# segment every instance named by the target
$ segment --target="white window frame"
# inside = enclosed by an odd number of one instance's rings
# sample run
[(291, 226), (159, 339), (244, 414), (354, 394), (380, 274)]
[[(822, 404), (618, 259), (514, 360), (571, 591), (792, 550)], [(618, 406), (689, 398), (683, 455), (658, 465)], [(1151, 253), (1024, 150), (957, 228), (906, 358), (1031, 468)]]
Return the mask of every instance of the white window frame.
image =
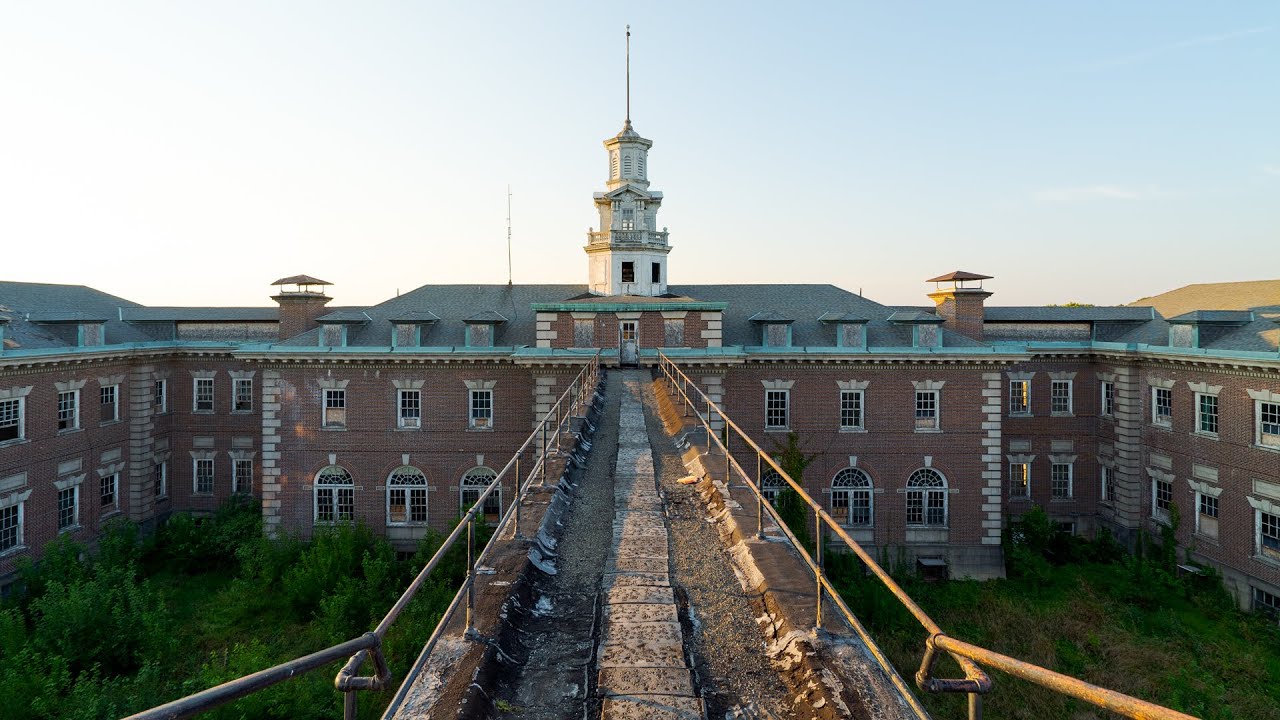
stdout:
[(1008, 415), (1013, 416), (1032, 416), (1031, 403), (1031, 381), (1027, 379), (1014, 379), (1009, 381), (1009, 396)]
[(1115, 413), (1115, 398), (1116, 394), (1114, 381), (1102, 380), (1100, 383), (1100, 401), (1099, 414), (1103, 417), (1114, 417)]
[(16, 502), (10, 501), (10, 498), (4, 498), (6, 502), (0, 503), (0, 514), (12, 508), (17, 508), (14, 513), (16, 521), (15, 530), (15, 543), (7, 548), (0, 548), (0, 556), (16, 553), (26, 549), (25, 540), (25, 500), (31, 491), (27, 491), (19, 496)]
[[(492, 430), (494, 425), (495, 405), (494, 389), (490, 388), (481, 389), (468, 388), (468, 428), (474, 430)], [(482, 398), (487, 398), (487, 408), (477, 403)]]
[(61, 426), (64, 421), (63, 414), (63, 402), (64, 396), (69, 396), (70, 404), (70, 417), (66, 419), (69, 424), (65, 427), (59, 427), (58, 432), (72, 432), (80, 429), (80, 389), (75, 389), (71, 390), (57, 392), (57, 416), (58, 424)]
[[(166, 498), (168, 495), (168, 485), (167, 481), (168, 469), (168, 460), (162, 460), (153, 464), (152, 472), (153, 488), (153, 493), (156, 498)], [(155, 469), (159, 469), (158, 477)]]
[[(465, 472), (459, 482), (459, 513), (466, 513), (475, 502), (474, 498), (468, 503), (468, 495), (477, 498), (497, 476), (497, 472), (485, 466), (477, 466)], [(490, 524), (494, 524), (502, 517), (502, 486), (498, 485), (485, 501), (481, 511), (485, 521)]]
[[(1217, 496), (1197, 490), (1195, 494), (1195, 533), (1209, 538), (1218, 539), (1220, 529), (1218, 522), (1220, 518), (1221, 508), (1220, 502)], [(1202, 524), (1205, 518), (1211, 519), (1215, 522), (1213, 532), (1206, 532)], [(1213, 514), (1211, 515), (1203, 512), (1203, 508), (1212, 503)]]
[[(904, 495), (906, 511), (906, 526), (911, 528), (949, 529), (949, 487), (945, 475), (933, 468), (927, 467), (918, 469), (909, 476)], [(930, 523), (930, 510), (936, 498), (941, 498), (942, 523)], [(915, 495), (920, 497), (920, 522), (911, 522), (911, 501)], [(911, 484), (917, 482), (917, 476), (923, 477), (931, 474), (941, 481), (941, 486), (935, 485)]]
[[(243, 378), (239, 377), (233, 377), (231, 386), (232, 388), (232, 413), (252, 413), (254, 410), (254, 402), (253, 381), (252, 377)], [(242, 397), (247, 398), (247, 406), (242, 406)], [(241, 393), (242, 388), (247, 388), (247, 392)]]
[[(1051, 415), (1064, 416), (1069, 416), (1073, 414), (1074, 396), (1073, 380), (1069, 379), (1051, 379), (1050, 398), (1051, 407), (1050, 405)], [(1058, 400), (1065, 399), (1065, 409), (1059, 409)], [(1065, 398), (1061, 397), (1057, 391), (1061, 388), (1065, 388)]]
[[(1031, 495), (1031, 470), (1032, 464), (1028, 461), (1010, 461), (1008, 464), (1008, 483), (1009, 487), (1008, 494), (1011, 499), (1030, 499)], [(1021, 481), (1022, 493), (1015, 492), (1015, 467), (1022, 475)]]
[[(789, 389), (765, 389), (764, 404), (764, 430), (769, 431), (788, 430), (790, 417)], [(782, 423), (775, 422), (775, 418), (771, 417), (771, 402), (778, 402), (779, 400), (781, 404)], [(772, 410), (777, 410), (776, 406)]]
[[(120, 481), (118, 472), (113, 472), (99, 477), (99, 507), (107, 514), (114, 513), (120, 509)], [(112, 490), (111, 494), (112, 500), (110, 503), (103, 503), (102, 500), (105, 494), (102, 491), (109, 481)]]
[(16, 437), (5, 440), (0, 440), (0, 446), (10, 443), (19, 443), (25, 440), (25, 396), (18, 396), (0, 400), (0, 403), (15, 403), (15, 409), (14, 417), (15, 423), (11, 426), (16, 428)]
[[(253, 457), (232, 457), (232, 474), (231, 493), (236, 494), (252, 494), (253, 480), (255, 470)], [(245, 464), (248, 466), (246, 471)]]
[[(1050, 499), (1055, 500), (1066, 500), (1074, 498), (1074, 462), (1052, 462), (1050, 468), (1050, 476), (1049, 480), (1050, 492)], [(1058, 479), (1054, 477), (1054, 472), (1065, 467), (1066, 479), (1066, 495), (1061, 495), (1055, 494), (1055, 483)]]
[[(1151, 411), (1150, 420), (1153, 425), (1164, 428), (1172, 428), (1173, 406), (1173, 392), (1172, 388), (1168, 388), (1153, 386), (1150, 393), (1151, 403)], [(1161, 393), (1167, 393), (1168, 399), (1168, 413), (1164, 415), (1160, 414), (1160, 403), (1159, 399)]]
[(1151, 517), (1163, 522), (1167, 523), (1170, 517), (1168, 508), (1162, 509), (1159, 506), (1159, 485), (1166, 484), (1169, 488), (1169, 504), (1172, 505), (1174, 501), (1173, 496), (1174, 483), (1172, 478), (1165, 479), (1159, 476), (1153, 476), (1151, 479)]
[[(193, 458), (192, 471), (192, 493), (196, 496), (210, 496), (214, 494), (216, 486), (216, 469), (214, 460), (211, 456), (207, 458)], [(209, 485), (208, 490), (200, 490), (201, 470), (203, 463), (207, 463)]]
[[(55, 498), (57, 515), (56, 520), (57, 529), (58, 533), (72, 531), (80, 527), (80, 484), (77, 483), (65, 488), (58, 490)], [(72, 509), (71, 522), (66, 525), (62, 525), (62, 493), (70, 491), (72, 494)]]
[(168, 396), (167, 389), (167, 379), (154, 379), (152, 387), (153, 414), (164, 414), (168, 412), (168, 407), (167, 400)]
[(1115, 471), (1114, 467), (1104, 464), (1099, 464), (1099, 471), (1101, 487), (1100, 501), (1108, 503), (1115, 503), (1115, 491), (1114, 487), (1115, 477)]
[[(1255, 552), (1258, 557), (1271, 562), (1280, 563), (1280, 513), (1270, 512), (1256, 507), (1255, 512)], [(1275, 535), (1264, 535), (1263, 529), (1268, 526), (1274, 528)], [(1267, 544), (1266, 538), (1273, 538), (1275, 544)], [(1267, 522), (1266, 518), (1271, 518), (1272, 522)]]
[[(830, 489), (832, 514), (843, 527), (864, 529), (874, 527), (875, 521), (874, 483), (869, 474), (859, 468), (849, 467), (839, 470), (832, 480)], [(867, 523), (854, 522), (853, 517), (856, 499), (864, 499), (866, 503)], [(838, 498), (843, 498), (844, 518), (839, 518)]]
[[(406, 465), (397, 468), (388, 475), (385, 497), (386, 505), (386, 525), (391, 526), (424, 526), (429, 524), (430, 516), (430, 487), (425, 472), (416, 467)], [(399, 520), (394, 519), (392, 509), (392, 495), (399, 491), (404, 492), (403, 519)], [(415, 498), (420, 496), (423, 515), (422, 520), (414, 520)], [(421, 479), (421, 483), (397, 482), (400, 477), (412, 477)]]
[[(346, 388), (323, 388), (322, 393), (322, 429), (347, 429), (347, 414), (348, 410)], [(333, 412), (341, 409), (341, 413)]]
[[(354, 478), (345, 467), (335, 464), (330, 464), (318, 470), (313, 480), (313, 525), (331, 525), (354, 522), (356, 514)], [(322, 498), (328, 519), (321, 519)], [(337, 482), (321, 482), (321, 478), (340, 478)], [(349, 504), (350, 514), (344, 517), (342, 510)]]
[[(100, 418), (103, 424), (117, 422), (121, 419), (120, 406), (120, 384), (107, 384), (99, 387), (99, 391), (100, 405), (111, 405), (111, 417)], [(105, 395), (110, 394), (112, 401), (109, 403), (103, 401)]]
[[(215, 378), (211, 377), (193, 377), (192, 413), (201, 414), (213, 414), (216, 408), (215, 397)], [(207, 404), (208, 408), (202, 408), (201, 404)]]
[[(1273, 400), (1255, 400), (1255, 445), (1262, 448), (1280, 450), (1280, 433), (1270, 433), (1264, 432), (1264, 406), (1272, 406), (1275, 414), (1280, 415), (1280, 397)], [(1280, 430), (1280, 426), (1275, 429)]]
[[(917, 389), (914, 394), (915, 432), (941, 432), (940, 420), (941, 412), (941, 394), (939, 389), (933, 389), (923, 390)], [(928, 410), (928, 408), (922, 408), (921, 401), (928, 396), (932, 396), (932, 402), (931, 415), (921, 415), (922, 410)], [(932, 424), (921, 425), (921, 421), (927, 418), (931, 418)]]
[[(401, 429), (421, 429), (422, 411), (422, 389), (397, 389), (396, 399), (397, 427)], [(415, 414), (411, 416), (406, 415), (406, 399), (414, 398), (414, 405), (412, 409)]]
[[(1195, 410), (1195, 423), (1193, 432), (1196, 434), (1216, 438), (1219, 434), (1221, 415), (1221, 407), (1218, 395), (1212, 393), (1194, 392)], [(1212, 400), (1213, 411), (1212, 417), (1214, 430), (1205, 430), (1203, 426), (1204, 420), (1208, 417), (1204, 412), (1203, 402), (1207, 399)]]
[[(840, 389), (840, 423), (839, 430), (847, 432), (865, 431), (865, 390), (850, 390)], [(846, 399), (852, 399), (852, 411), (854, 415), (854, 422), (846, 423)]]
[(781, 494), (788, 486), (782, 476), (777, 471), (770, 468), (765, 468), (759, 482), (760, 494), (766, 502), (775, 507)]

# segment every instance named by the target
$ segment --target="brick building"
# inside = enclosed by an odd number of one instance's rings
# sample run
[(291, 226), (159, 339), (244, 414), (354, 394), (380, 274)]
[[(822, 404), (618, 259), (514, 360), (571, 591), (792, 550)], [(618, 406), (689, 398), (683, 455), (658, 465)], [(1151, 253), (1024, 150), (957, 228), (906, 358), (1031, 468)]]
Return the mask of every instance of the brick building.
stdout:
[[(990, 307), (985, 276), (960, 271), (937, 277), (923, 307), (889, 307), (831, 285), (669, 285), (669, 233), (656, 222), (663, 195), (649, 187), (647, 154), (652, 145), (628, 123), (607, 142), (609, 180), (594, 198), (601, 225), (587, 237), (588, 277), (583, 285), (425, 286), (372, 307), (331, 307), (326, 282), (305, 275), (278, 280), (274, 306), (258, 308), (149, 308), (81, 286), (0, 282), (0, 578), (62, 532), (88, 542), (114, 516), (150, 525), (176, 510), (208, 512), (235, 492), (260, 497), (267, 531), (307, 536), (318, 526), (357, 519), (407, 548), (430, 528), (442, 529), (495, 473), (581, 367), (599, 349), (606, 364), (655, 365), (659, 349), (678, 361), (766, 449), (795, 432), (813, 460), (802, 481), (862, 542), (893, 557), (941, 559), (954, 577), (1002, 575), (1001, 532), (1011, 518), (1038, 504), (1071, 532), (1090, 536), (1102, 528), (1131, 543), (1140, 530), (1155, 535), (1179, 508), (1178, 538), (1196, 560), (1217, 566), (1242, 606), (1280, 607), (1280, 306), (1204, 307), (1167, 317), (1153, 307)], [(510, 501), (507, 487), (490, 511)]]

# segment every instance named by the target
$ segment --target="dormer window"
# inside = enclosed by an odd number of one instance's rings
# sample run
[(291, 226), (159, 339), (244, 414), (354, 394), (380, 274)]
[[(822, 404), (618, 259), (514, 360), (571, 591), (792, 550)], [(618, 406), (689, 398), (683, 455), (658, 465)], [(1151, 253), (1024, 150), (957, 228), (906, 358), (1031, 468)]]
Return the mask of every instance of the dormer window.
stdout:
[(346, 345), (346, 329), (344, 325), (331, 324), (321, 326), (321, 338), (320, 345), (327, 347), (341, 347)]
[(491, 347), (495, 346), (496, 325), (506, 322), (506, 318), (494, 311), (484, 311), (463, 320), (466, 324), (465, 341), (467, 347)]
[(104, 345), (103, 323), (85, 323), (80, 325), (79, 332), (79, 345), (86, 347), (94, 347)]
[(395, 347), (416, 347), (420, 345), (420, 326), (416, 324), (400, 323), (394, 324), (394, 341), (393, 343)]
[(752, 316), (749, 321), (758, 324), (761, 329), (761, 345), (767, 347), (791, 347), (791, 324), (794, 319), (781, 313), (770, 311), (764, 311)]

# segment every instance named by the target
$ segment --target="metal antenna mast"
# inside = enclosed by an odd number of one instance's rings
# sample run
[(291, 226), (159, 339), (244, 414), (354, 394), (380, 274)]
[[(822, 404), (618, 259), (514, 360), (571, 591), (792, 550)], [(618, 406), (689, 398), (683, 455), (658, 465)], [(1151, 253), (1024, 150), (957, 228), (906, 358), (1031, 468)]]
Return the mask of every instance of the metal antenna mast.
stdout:
[(626, 112), (625, 125), (630, 128), (630, 83), (629, 60), (630, 28), (629, 23), (626, 27)]
[(511, 194), (510, 185), (508, 185), (507, 202), (507, 235), (508, 257), (508, 286), (511, 287), (513, 283), (512, 278), (512, 262), (511, 239), (512, 235), (511, 224)]

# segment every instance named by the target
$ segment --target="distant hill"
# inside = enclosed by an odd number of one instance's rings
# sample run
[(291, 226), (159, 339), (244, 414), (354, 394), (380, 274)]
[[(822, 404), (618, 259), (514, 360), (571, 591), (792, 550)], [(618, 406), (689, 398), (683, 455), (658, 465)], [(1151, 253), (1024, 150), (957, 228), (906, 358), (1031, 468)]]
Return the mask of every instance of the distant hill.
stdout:
[(1196, 310), (1242, 310), (1263, 309), (1280, 310), (1280, 279), (1268, 280), (1197, 284), (1189, 285), (1157, 295), (1137, 300), (1129, 304), (1136, 306), (1153, 306), (1165, 319)]

